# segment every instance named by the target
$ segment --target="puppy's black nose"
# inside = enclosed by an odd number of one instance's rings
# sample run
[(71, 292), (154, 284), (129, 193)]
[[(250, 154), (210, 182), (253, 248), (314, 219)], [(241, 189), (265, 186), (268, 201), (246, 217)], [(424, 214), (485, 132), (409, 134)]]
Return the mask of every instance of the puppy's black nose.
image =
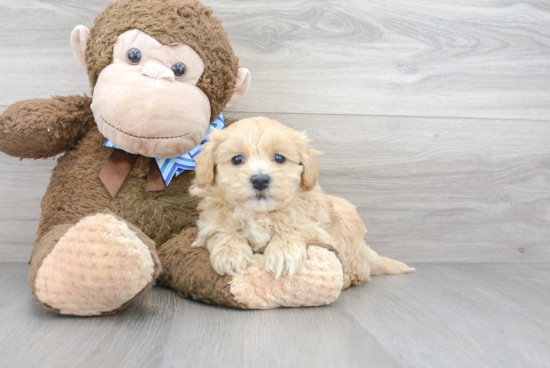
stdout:
[(270, 177), (267, 175), (253, 175), (250, 179), (250, 181), (255, 189), (260, 190), (260, 191), (266, 189), (268, 186), (270, 181)]

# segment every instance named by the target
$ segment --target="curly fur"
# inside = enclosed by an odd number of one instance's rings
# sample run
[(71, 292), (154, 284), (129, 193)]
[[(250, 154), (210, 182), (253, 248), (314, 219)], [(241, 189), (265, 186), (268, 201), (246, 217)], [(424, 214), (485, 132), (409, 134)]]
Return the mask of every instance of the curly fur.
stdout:
[[(318, 184), (317, 152), (308, 147), (308, 141), (305, 135), (268, 118), (252, 118), (239, 121), (227, 129), (214, 132), (198, 158), (197, 183), (190, 192), (202, 198), (200, 205), (199, 235), (193, 246), (205, 247), (210, 251), (212, 266), (218, 273), (234, 275), (244, 272), (252, 258), (253, 251), (265, 247), (265, 268), (278, 277), (286, 273), (292, 276), (306, 260), (306, 251), (309, 244), (329, 245), (336, 248), (344, 269), (346, 287), (359, 282), (368, 281), (371, 274), (409, 272), (410, 268), (405, 264), (379, 256), (364, 243), (363, 236), (367, 229), (353, 206), (343, 199), (325, 195)], [(256, 190), (251, 182), (255, 174), (270, 177), (269, 186), (264, 190)], [(235, 164), (231, 161), (234, 156), (243, 156), (243, 163)], [(285, 161), (281, 163), (274, 160), (275, 155), (285, 156)]]

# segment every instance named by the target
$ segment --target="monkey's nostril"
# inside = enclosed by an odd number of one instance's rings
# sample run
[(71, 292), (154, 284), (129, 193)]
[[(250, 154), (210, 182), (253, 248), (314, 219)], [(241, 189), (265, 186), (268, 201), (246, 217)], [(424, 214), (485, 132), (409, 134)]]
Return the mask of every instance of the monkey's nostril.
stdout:
[(265, 189), (269, 186), (270, 181), (270, 177), (267, 175), (253, 175), (250, 179), (250, 181), (255, 189), (261, 191)]

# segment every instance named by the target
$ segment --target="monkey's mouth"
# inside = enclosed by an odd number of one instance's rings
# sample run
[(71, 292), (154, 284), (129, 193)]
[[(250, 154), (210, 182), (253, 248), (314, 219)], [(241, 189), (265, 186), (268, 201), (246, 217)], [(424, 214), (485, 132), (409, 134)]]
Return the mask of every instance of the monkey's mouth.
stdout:
[(189, 133), (182, 134), (177, 136), (161, 137), (149, 137), (133, 135), (133, 134), (126, 132), (118, 128), (111, 124), (102, 116), (99, 117), (103, 120), (103, 122), (112, 128), (124, 134), (134, 138), (145, 139), (149, 139), (153, 140), (158, 139), (173, 139), (185, 137), (189, 135)]

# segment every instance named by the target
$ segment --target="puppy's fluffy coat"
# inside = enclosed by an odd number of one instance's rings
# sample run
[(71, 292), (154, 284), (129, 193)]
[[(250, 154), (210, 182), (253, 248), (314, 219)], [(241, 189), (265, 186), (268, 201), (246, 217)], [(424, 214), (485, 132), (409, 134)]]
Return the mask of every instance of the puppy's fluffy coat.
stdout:
[[(264, 118), (248, 118), (235, 123), (223, 130), (213, 132), (199, 156), (196, 171), (196, 183), (190, 193), (203, 198), (199, 206), (200, 214), (198, 238), (192, 246), (204, 246), (210, 251), (213, 269), (220, 274), (234, 275), (245, 270), (254, 257), (254, 251), (264, 251), (267, 270), (278, 276), (287, 273), (292, 276), (305, 261), (307, 244), (314, 244), (336, 250), (343, 265), (346, 287), (356, 283), (369, 280), (369, 275), (408, 273), (412, 269), (401, 262), (380, 256), (366, 245), (362, 237), (366, 229), (354, 206), (345, 200), (324, 194), (317, 182), (318, 172), (317, 157), (319, 153), (308, 146), (309, 142), (305, 135), (270, 119)], [(268, 178), (265, 187), (254, 184), (254, 177)]]

